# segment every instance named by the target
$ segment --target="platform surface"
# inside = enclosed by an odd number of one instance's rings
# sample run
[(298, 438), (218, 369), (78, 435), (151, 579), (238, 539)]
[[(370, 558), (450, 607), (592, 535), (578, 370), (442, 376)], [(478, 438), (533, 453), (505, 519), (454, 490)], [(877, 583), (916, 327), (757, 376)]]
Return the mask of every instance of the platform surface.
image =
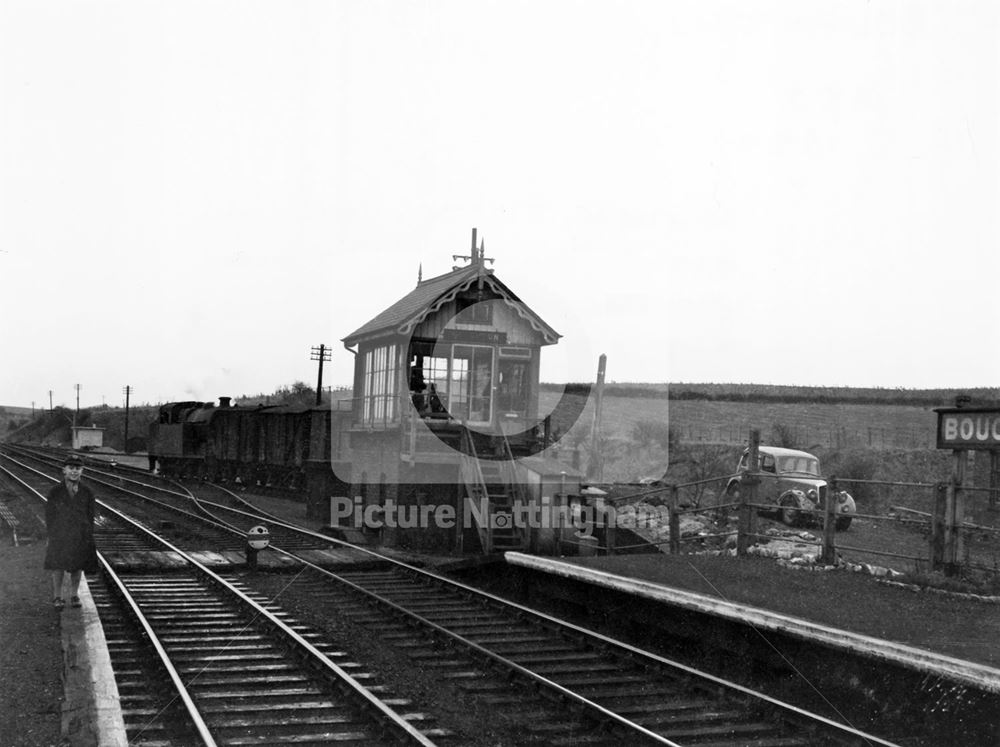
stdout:
[[(600, 567), (600, 559), (549, 558), (510, 552), (504, 555), (509, 564), (644, 598), (657, 602), (750, 625), (761, 630), (777, 631), (829, 647), (888, 662), (994, 693), (1000, 693), (1000, 669), (991, 665), (841, 628), (834, 627), (815, 621), (727, 599), (677, 588), (664, 583), (628, 576)], [(1000, 618), (1000, 605), (984, 605), (986, 614)]]

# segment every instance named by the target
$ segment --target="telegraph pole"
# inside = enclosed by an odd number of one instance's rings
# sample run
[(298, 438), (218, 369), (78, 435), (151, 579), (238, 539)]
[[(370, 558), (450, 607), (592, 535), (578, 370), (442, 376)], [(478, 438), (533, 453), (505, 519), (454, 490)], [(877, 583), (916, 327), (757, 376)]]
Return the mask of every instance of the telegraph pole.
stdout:
[(123, 389), (123, 393), (125, 394), (125, 411), (124, 434), (124, 444), (123, 453), (128, 454), (129, 406), (129, 400), (132, 389), (131, 386), (126, 385)]
[(311, 349), (311, 360), (318, 361), (318, 379), (316, 391), (316, 405), (319, 406), (322, 400), (322, 385), (323, 365), (324, 361), (331, 361), (331, 353), (323, 343), (319, 346), (313, 346)]
[(76, 427), (79, 410), (79, 400), (81, 385), (78, 383), (74, 385), (76, 392), (76, 409), (74, 415), (72, 427)]
[(588, 467), (588, 478), (603, 481), (604, 456), (599, 450), (599, 439), (601, 427), (604, 384), (605, 380), (607, 355), (602, 353), (599, 357), (597, 376), (595, 391), (595, 406), (591, 432), (591, 452)]
[(50, 415), (53, 411), (53, 403), (52, 399), (53, 395), (53, 391), (52, 390), (48, 390), (49, 399), (50, 403)]

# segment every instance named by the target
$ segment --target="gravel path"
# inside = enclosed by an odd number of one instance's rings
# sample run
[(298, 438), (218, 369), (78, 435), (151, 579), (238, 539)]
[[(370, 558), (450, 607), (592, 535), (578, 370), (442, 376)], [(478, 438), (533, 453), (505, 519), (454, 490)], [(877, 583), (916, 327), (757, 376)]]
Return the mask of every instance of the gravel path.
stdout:
[(59, 620), (60, 614), (51, 607), (49, 574), (42, 569), (46, 542), (42, 541), (18, 547), (10, 546), (8, 537), (2, 537), (0, 547), (0, 669), (3, 685), (0, 691), (0, 745), (7, 747), (41, 747), (61, 745), (60, 730), (63, 690), (61, 678), (62, 660)]

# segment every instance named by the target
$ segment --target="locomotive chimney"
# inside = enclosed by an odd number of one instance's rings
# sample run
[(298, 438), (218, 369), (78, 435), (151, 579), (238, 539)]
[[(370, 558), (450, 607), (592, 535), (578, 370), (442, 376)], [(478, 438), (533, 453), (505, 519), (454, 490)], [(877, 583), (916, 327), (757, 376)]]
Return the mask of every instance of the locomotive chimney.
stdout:
[(225, 396), (223, 397), (219, 397), (219, 408), (229, 408), (231, 405), (231, 397)]

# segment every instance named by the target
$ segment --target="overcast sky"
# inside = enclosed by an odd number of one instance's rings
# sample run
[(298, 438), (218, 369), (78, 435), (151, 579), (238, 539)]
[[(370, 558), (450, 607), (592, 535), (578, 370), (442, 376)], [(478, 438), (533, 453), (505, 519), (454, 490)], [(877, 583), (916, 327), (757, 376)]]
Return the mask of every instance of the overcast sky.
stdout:
[(120, 404), (126, 383), (139, 403), (268, 392), (299, 379), (316, 385), (310, 346), (334, 345), (324, 384), (349, 384), (354, 360), (338, 341), (413, 288), (421, 262), (425, 278), (448, 271), (477, 226), (499, 277), (564, 337), (543, 355), (545, 380), (593, 380), (598, 354), (608, 353), (608, 380), (733, 382), (901, 387), (997, 386), (1000, 379), (998, 260), (1000, 10), (994, 2), (710, 2), (329, 1), (315, 2), (29, 2), (0, 3), (0, 404), (73, 404), (75, 383), (82, 385), (81, 404)]

